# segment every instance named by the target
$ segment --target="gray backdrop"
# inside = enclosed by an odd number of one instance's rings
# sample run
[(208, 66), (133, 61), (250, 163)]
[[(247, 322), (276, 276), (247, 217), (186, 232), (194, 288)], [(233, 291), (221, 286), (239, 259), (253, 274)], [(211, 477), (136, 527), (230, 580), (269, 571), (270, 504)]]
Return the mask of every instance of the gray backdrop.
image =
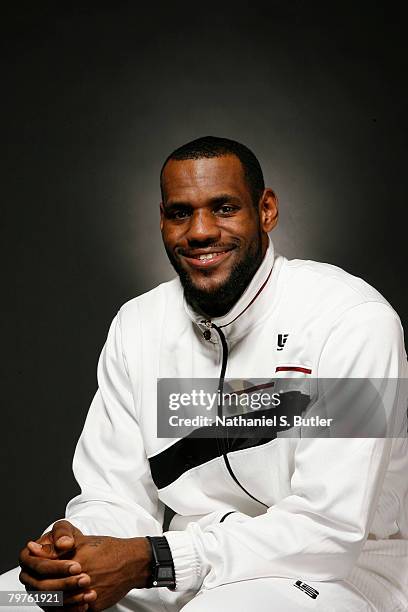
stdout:
[(55, 3), (21, 4), (3, 15), (2, 87), (4, 148), (2, 180), (4, 231), (3, 327), (0, 572), (16, 564), (18, 551), (28, 538), (36, 537), (52, 520), (62, 517), (67, 500), (77, 491), (71, 472), (71, 457), (96, 385), (95, 365), (112, 317), (123, 302), (172, 277), (158, 231), (158, 172), (166, 153), (184, 142), (205, 134), (221, 135), (243, 141), (260, 157), (268, 184), (276, 190), (281, 202), (281, 223), (274, 236), (278, 249), (289, 257), (311, 258), (337, 264), (369, 281), (385, 295), (406, 322), (408, 305), (405, 288), (406, 124), (405, 99), (407, 63), (402, 16), (382, 3), (326, 3), (326, 9), (313, 2), (151, 3), (151, 8), (119, 1), (98, 3), (98, 7), (55, 7)]

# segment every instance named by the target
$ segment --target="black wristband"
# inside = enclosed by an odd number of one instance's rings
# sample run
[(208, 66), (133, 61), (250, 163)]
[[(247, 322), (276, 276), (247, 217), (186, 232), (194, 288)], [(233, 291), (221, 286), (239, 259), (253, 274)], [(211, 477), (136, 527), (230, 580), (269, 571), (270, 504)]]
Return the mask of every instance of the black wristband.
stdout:
[(165, 587), (174, 590), (176, 586), (174, 565), (170, 547), (165, 536), (155, 536), (157, 537), (146, 536), (151, 546), (152, 557), (151, 566), (151, 575), (146, 588), (157, 587)]

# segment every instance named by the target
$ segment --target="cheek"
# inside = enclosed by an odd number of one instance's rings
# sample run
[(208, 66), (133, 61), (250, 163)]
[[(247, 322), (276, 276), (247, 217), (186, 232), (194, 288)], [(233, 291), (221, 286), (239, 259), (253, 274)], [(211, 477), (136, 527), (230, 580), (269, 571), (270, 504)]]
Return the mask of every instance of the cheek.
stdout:
[(242, 241), (251, 242), (258, 237), (260, 225), (258, 216), (255, 218), (251, 215), (247, 215), (243, 216), (238, 216), (221, 225), (222, 229), (227, 233), (239, 237)]
[(177, 232), (174, 232), (173, 228), (169, 227), (169, 225), (164, 221), (161, 228), (162, 237), (163, 241), (166, 245), (173, 244), (175, 240), (177, 237)]

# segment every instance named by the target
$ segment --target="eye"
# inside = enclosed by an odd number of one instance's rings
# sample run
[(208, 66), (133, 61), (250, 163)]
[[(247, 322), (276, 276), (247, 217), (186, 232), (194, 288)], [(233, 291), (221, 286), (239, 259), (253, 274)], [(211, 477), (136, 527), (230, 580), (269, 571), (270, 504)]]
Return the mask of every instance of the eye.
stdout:
[(221, 213), (223, 215), (228, 215), (234, 213), (237, 209), (237, 207), (228, 204), (224, 204), (220, 206), (219, 206), (216, 211), (217, 213)]
[(174, 212), (174, 218), (179, 219), (184, 218), (188, 216), (188, 211), (186, 210), (179, 210)]
[(178, 209), (174, 209), (167, 212), (167, 217), (171, 219), (181, 220), (182, 219), (186, 218), (190, 215), (190, 211), (186, 208), (176, 208)]

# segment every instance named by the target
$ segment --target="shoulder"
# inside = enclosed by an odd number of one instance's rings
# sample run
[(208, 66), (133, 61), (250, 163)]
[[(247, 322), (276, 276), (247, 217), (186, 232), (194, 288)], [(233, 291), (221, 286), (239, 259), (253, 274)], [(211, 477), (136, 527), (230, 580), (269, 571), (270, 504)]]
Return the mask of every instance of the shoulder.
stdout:
[(286, 260), (282, 267), (283, 276), (281, 310), (295, 329), (302, 345), (302, 350), (308, 353), (310, 361), (314, 363), (314, 369), (323, 377), (369, 376), (400, 375), (402, 365), (406, 363), (403, 341), (403, 332), (398, 315), (385, 298), (377, 290), (362, 279), (351, 274), (336, 266), (319, 262), (298, 260)]
[(282, 269), (283, 274), (282, 293), (282, 298), (285, 308), (299, 309), (300, 303), (303, 312), (310, 318), (333, 321), (347, 312), (355, 309), (356, 315), (359, 310), (382, 312), (398, 319), (397, 314), (382, 294), (363, 279), (353, 275), (337, 266), (309, 260), (293, 259), (295, 260), (285, 260)]
[(337, 266), (330, 264), (308, 260), (292, 259), (294, 260), (286, 260), (286, 266), (292, 282), (294, 286), (303, 287), (309, 286), (319, 293), (324, 292), (329, 287), (335, 291), (334, 298), (340, 295), (344, 295), (355, 302), (372, 301), (376, 301), (388, 304), (387, 300), (373, 287), (361, 278), (357, 277)]
[(177, 278), (161, 284), (149, 291), (128, 301), (122, 305), (115, 319), (117, 323), (116, 328), (121, 342), (122, 348), (130, 367), (135, 368), (135, 364), (140, 357), (140, 348), (144, 354), (148, 354), (160, 345), (164, 335), (179, 334), (181, 326), (185, 323), (185, 311), (183, 303), (183, 292), (180, 282)]
[(130, 322), (136, 319), (141, 320), (145, 324), (150, 321), (154, 322), (163, 317), (164, 313), (170, 309), (174, 311), (182, 309), (183, 303), (183, 291), (178, 277), (166, 282), (162, 283), (149, 291), (128, 301), (122, 305), (119, 311), (119, 315), (122, 325)]

